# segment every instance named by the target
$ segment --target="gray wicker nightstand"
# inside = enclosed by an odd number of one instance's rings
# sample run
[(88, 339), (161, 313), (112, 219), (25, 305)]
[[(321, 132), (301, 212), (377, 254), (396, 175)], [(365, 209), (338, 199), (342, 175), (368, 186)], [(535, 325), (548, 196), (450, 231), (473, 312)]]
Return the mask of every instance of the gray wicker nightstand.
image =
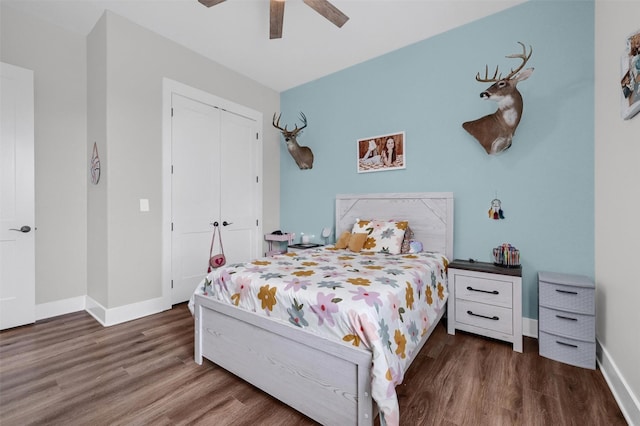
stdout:
[(595, 333), (595, 285), (591, 279), (586, 276), (555, 273), (551, 272), (539, 272), (539, 355), (572, 365), (586, 368), (595, 369), (596, 354)]

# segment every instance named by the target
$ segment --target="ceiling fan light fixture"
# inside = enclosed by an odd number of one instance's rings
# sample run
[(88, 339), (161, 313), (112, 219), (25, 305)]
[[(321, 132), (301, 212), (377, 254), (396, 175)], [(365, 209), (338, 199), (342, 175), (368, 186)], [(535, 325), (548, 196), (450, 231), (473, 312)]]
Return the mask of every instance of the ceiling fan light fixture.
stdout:
[[(303, 0), (303, 2), (335, 25), (340, 28), (350, 19), (348, 17), (327, 0)], [(283, 19), (284, 13), (285, 0), (270, 0), (270, 39), (277, 39), (282, 38)], [(211, 7), (225, 1), (226, 0), (197, 0), (206, 7)]]

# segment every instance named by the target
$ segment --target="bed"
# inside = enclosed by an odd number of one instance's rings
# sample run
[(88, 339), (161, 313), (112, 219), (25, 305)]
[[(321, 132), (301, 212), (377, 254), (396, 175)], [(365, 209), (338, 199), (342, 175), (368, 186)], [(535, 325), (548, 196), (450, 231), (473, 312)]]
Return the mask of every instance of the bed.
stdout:
[[(444, 314), (446, 303), (446, 261), (453, 258), (453, 195), (449, 193), (343, 194), (336, 197), (335, 236), (352, 230), (357, 220), (380, 218), (409, 223), (414, 239), (422, 243), (424, 251), (415, 255), (364, 252), (356, 254), (327, 247), (256, 260), (247, 264), (228, 265), (210, 273), (191, 298), (195, 321), (195, 360), (199, 365), (206, 358), (322, 424), (331, 425), (372, 425), (379, 407), (382, 414), (380, 424), (397, 424), (399, 419), (395, 386), (381, 387), (383, 374), (388, 382), (397, 384)], [(374, 274), (372, 270), (392, 268), (388, 262), (396, 268), (401, 289), (412, 296), (405, 303), (418, 303), (429, 294), (430, 306), (400, 310), (403, 323), (416, 324), (409, 318), (415, 311), (420, 319), (427, 310), (433, 315), (408, 331), (406, 340), (390, 331), (388, 341), (372, 338), (367, 318), (375, 312), (363, 314), (350, 308), (345, 310), (352, 321), (350, 332), (334, 324), (323, 331), (301, 326), (294, 321), (329, 323), (335, 320), (321, 311), (332, 303), (347, 303), (344, 291), (350, 291), (363, 306), (377, 287), (365, 287), (336, 283), (338, 279), (347, 280), (353, 270), (357, 271), (359, 281), (363, 272)], [(345, 272), (341, 278), (336, 275), (320, 283), (327, 305), (305, 299), (297, 290), (312, 280), (308, 274), (319, 276), (313, 268)], [(268, 292), (261, 296), (242, 298), (242, 291), (225, 293), (223, 287), (245, 288), (244, 283), (232, 282), (250, 272), (262, 278), (254, 292)], [(268, 291), (276, 287), (275, 281), (287, 278), (288, 293), (293, 294), (293, 303), (269, 296)], [(245, 300), (261, 300), (263, 305), (243, 305)], [(296, 306), (307, 309), (306, 318), (297, 314)], [(286, 271), (302, 273), (295, 280)], [(373, 309), (383, 311), (379, 304), (372, 303)], [(410, 281), (409, 273), (416, 275), (416, 282)], [(278, 318), (278, 310), (289, 314)], [(278, 297), (286, 292), (281, 286)], [(279, 267), (277, 272), (266, 268)], [(368, 281), (378, 280), (375, 274)]]

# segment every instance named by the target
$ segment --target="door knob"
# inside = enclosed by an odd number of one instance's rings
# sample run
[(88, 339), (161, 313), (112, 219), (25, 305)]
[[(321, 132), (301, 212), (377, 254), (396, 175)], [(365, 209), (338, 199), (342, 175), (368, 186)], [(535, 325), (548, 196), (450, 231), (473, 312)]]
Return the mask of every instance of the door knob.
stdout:
[(232, 222), (223, 221), (223, 226), (227, 226), (232, 224)]
[(12, 228), (8, 230), (11, 230), (26, 233), (30, 232), (31, 231), (31, 227), (24, 225), (26, 226), (23, 226), (19, 229)]

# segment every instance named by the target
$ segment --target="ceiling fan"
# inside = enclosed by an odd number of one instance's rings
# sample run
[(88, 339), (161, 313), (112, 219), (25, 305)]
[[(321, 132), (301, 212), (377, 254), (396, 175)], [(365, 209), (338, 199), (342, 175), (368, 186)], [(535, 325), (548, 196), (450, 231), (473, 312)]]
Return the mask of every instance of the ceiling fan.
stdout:
[[(303, 0), (303, 2), (312, 8), (321, 15), (338, 27), (342, 27), (347, 22), (349, 18), (332, 4), (326, 0)], [(285, 0), (270, 0), (270, 39), (277, 39), (282, 38), (284, 8)], [(197, 0), (206, 7), (210, 7), (223, 2), (226, 0)]]

